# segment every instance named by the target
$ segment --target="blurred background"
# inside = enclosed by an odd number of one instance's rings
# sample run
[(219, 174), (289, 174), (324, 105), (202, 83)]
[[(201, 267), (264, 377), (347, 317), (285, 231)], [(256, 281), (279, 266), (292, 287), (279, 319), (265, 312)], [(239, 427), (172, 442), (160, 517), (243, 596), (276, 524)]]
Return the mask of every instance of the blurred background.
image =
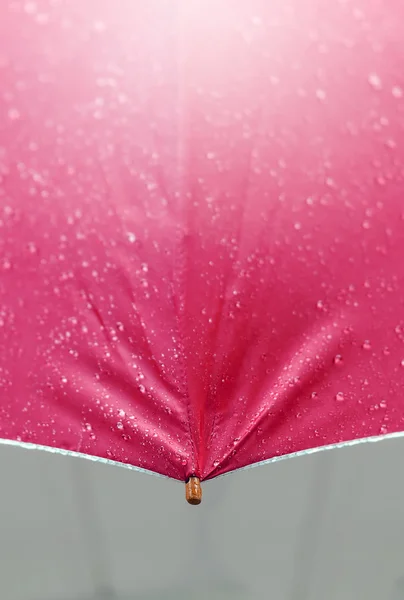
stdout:
[(80, 459), (2, 445), (0, 449), (1, 487), (0, 586), (1, 598), (7, 600), (83, 600), (200, 599), (355, 600), (404, 599), (403, 505), (404, 473), (402, 467), (404, 439), (391, 439), (289, 459), (232, 474), (204, 484), (204, 500), (200, 507), (187, 506), (184, 497), (184, 485), (171, 480)]

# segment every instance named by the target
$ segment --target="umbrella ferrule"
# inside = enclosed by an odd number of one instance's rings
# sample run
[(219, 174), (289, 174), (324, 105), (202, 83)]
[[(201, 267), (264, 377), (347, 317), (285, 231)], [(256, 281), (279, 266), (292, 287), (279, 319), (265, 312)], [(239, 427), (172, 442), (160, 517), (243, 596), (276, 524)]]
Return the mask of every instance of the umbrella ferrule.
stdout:
[(189, 504), (194, 505), (199, 505), (202, 500), (202, 493), (201, 482), (199, 478), (194, 476), (192, 476), (186, 481), (185, 485), (186, 499)]

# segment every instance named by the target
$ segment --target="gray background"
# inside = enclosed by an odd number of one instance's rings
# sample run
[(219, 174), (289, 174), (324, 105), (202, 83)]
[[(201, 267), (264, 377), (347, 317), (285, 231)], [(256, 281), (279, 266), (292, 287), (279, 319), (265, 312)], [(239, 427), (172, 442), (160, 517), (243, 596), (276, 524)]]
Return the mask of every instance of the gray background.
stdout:
[(200, 507), (190, 507), (185, 503), (183, 485), (172, 481), (80, 459), (0, 445), (1, 490), (0, 495), (0, 600), (138, 600), (142, 599), (323, 600), (404, 600), (404, 474), (403, 463), (404, 439), (394, 439), (294, 458), (230, 475), (204, 485), (204, 501)]

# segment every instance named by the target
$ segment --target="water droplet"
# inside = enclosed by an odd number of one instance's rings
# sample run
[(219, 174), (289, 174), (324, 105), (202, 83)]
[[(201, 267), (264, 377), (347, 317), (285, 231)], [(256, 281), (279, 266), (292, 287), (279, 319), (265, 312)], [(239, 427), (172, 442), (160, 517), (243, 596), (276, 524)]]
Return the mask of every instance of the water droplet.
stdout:
[(207, 154), (206, 155), (209, 160), (213, 160), (216, 156), (217, 155), (213, 152), (207, 152)]
[(401, 364), (402, 367), (404, 367), (404, 359), (402, 359), (400, 364)]
[(342, 392), (338, 392), (335, 397), (338, 402), (340, 402), (344, 401), (344, 394)]
[(50, 16), (49, 18), (49, 14), (43, 13), (39, 13), (36, 18), (36, 22), (40, 24), (44, 24), (48, 23)]
[(386, 425), (382, 425), (380, 429), (380, 434), (384, 435), (388, 433), (388, 430)]
[(382, 82), (380, 76), (375, 73), (370, 73), (368, 77), (368, 81), (369, 83), (374, 89), (379, 90), (382, 88)]
[(320, 101), (324, 101), (326, 98), (326, 92), (322, 89), (317, 89), (316, 92), (316, 96)]
[(27, 14), (33, 14), (37, 11), (37, 7), (36, 3), (32, 1), (29, 1), (24, 4), (24, 9)]
[(130, 243), (134, 243), (136, 240), (136, 235), (132, 232), (127, 232), (127, 237)]
[(317, 397), (318, 395), (319, 394), (315, 391), (314, 390), (311, 394), (311, 398), (313, 399)]
[(371, 348), (371, 344), (369, 340), (365, 340), (362, 346), (364, 350), (370, 350)]
[(123, 423), (119, 421), (118, 421), (116, 426), (117, 426), (118, 429), (121, 430), (124, 428)]
[(219, 466), (220, 462), (219, 460), (215, 460), (213, 463), (213, 465), (215, 468)]
[(384, 408), (383, 409), (387, 408), (387, 404), (386, 400), (381, 400), (380, 403), (380, 408)]
[(397, 147), (397, 143), (392, 139), (390, 138), (386, 140), (385, 144), (388, 148), (393, 149), (395, 149)]
[(118, 414), (119, 414), (120, 417), (123, 418), (127, 415), (126, 414), (124, 410), (122, 409), (120, 409)]
[(7, 113), (10, 120), (18, 120), (20, 117), (20, 112), (15, 108), (10, 108)]
[(139, 387), (139, 391), (144, 394), (146, 391), (146, 389), (144, 385), (140, 384)]
[(256, 26), (258, 26), (262, 25), (263, 21), (262, 21), (261, 17), (257, 16), (252, 16), (251, 19), (252, 24)]
[(370, 229), (370, 222), (368, 220), (365, 220), (364, 222), (363, 220), (362, 227), (367, 230)]
[(104, 32), (106, 29), (106, 24), (102, 21), (98, 20), (94, 22), (94, 30), (100, 33)]
[(342, 365), (343, 361), (343, 359), (341, 355), (339, 354), (334, 357), (334, 364), (337, 365)]
[(403, 91), (401, 87), (399, 86), (393, 86), (392, 91), (392, 93), (393, 97), (398, 99), (403, 97)]

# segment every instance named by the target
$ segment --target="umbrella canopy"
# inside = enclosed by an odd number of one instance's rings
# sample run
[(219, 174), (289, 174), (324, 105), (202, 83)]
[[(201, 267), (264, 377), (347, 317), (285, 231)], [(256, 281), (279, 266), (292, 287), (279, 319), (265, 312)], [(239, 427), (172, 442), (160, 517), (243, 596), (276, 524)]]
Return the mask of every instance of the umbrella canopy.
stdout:
[(105, 458), (184, 480), (193, 475), (206, 480), (246, 465), (320, 446), (403, 431), (404, 419), (403, 203), (404, 82), (403, 3), (372, 0), (357, 3), (316, 0), (243, 1), (85, 0), (4, 1), (0, 8), (0, 386), (0, 437)]

